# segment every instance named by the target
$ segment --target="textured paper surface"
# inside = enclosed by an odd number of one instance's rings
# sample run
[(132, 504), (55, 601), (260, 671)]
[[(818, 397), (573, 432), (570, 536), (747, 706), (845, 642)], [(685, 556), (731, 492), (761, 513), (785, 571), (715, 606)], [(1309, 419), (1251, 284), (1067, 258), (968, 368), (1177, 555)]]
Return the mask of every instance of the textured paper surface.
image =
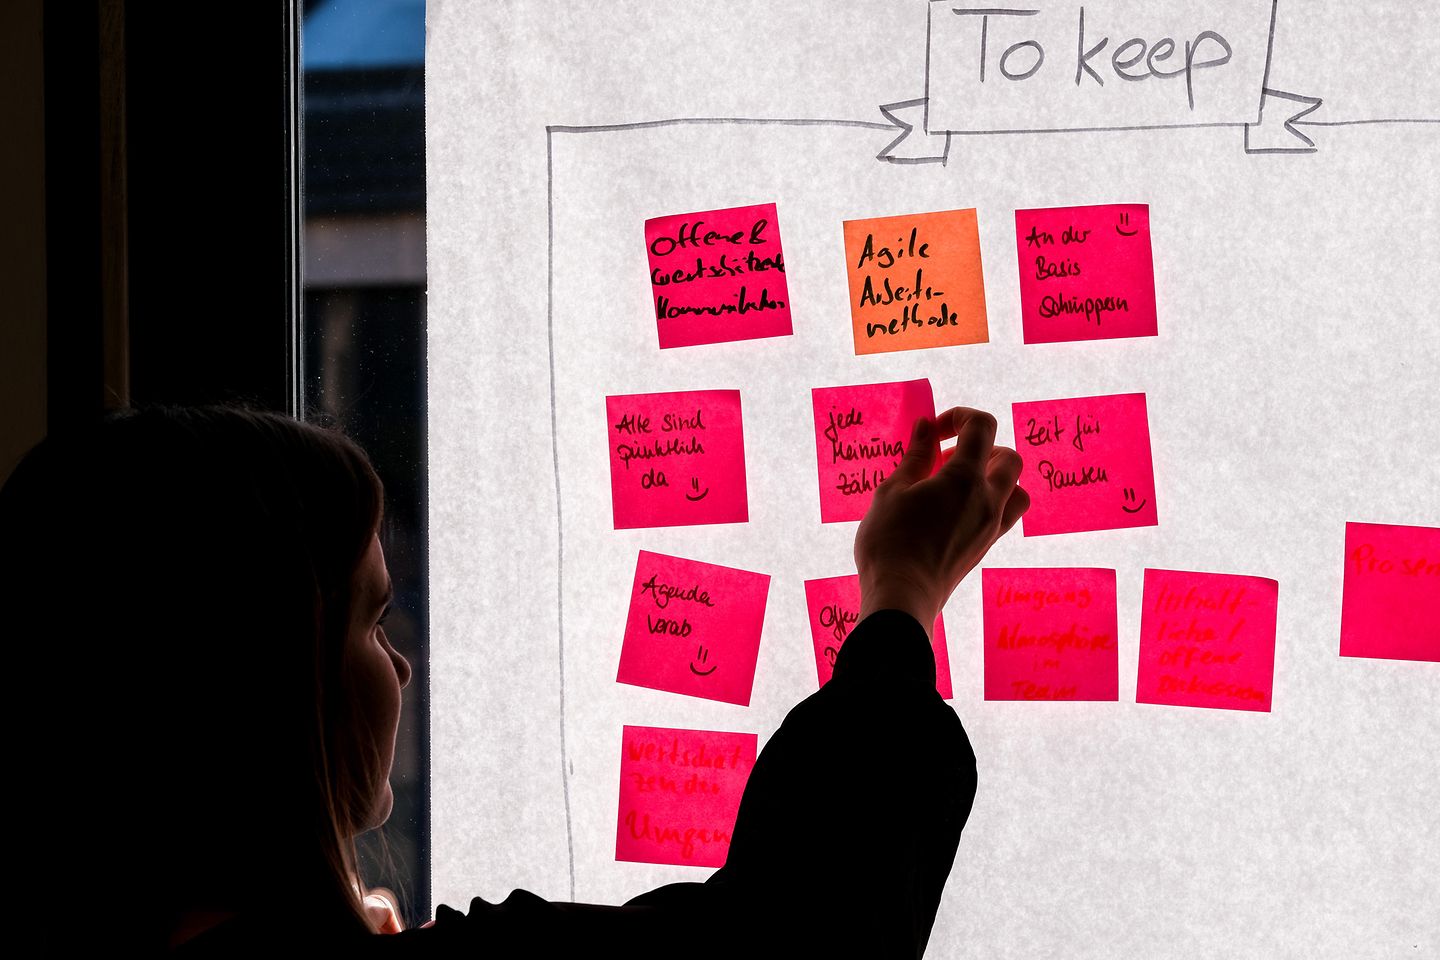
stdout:
[(1133, 393), (1013, 404), (1013, 416), (1017, 450), (1025, 461), (1023, 485), (1031, 497), (1031, 506), (1021, 521), (1026, 536), (1155, 525), (1158, 521), (1145, 394)]
[(619, 682), (743, 705), (750, 702), (770, 580), (768, 575), (641, 550), (638, 557), (617, 678)]
[(659, 217), (644, 222), (660, 348), (790, 335), (792, 330), (776, 206), (772, 203), (720, 210)]
[(1153, 336), (1157, 333), (1154, 274), (1148, 205), (1142, 204), (1112, 204), (1108, 205), (1015, 211), (1015, 220), (1024, 342), (1033, 343)]
[(1270, 711), (1275, 657), (1278, 583), (1262, 577), (1149, 569), (1145, 570), (1137, 702), (1266, 712)]
[[(1014, 446), (1010, 404), (1045, 398), (1145, 392), (1161, 514), (1160, 526), (999, 540), (985, 565), (1115, 568), (1119, 602), (1121, 702), (1026, 705), (984, 701), (980, 577), (963, 580), (944, 609), (958, 714), (982, 765), (980, 787), (925, 955), (963, 960), (1240, 957), (1270, 960), (1440, 955), (1434, 874), (1406, 866), (1440, 861), (1429, 797), (1440, 797), (1440, 716), (1433, 710), (1433, 664), (1339, 658), (1345, 521), (1379, 520), (1440, 527), (1432, 442), (1424, 425), (1440, 355), (1428, 266), (1440, 246), (1435, 127), (1416, 124), (1308, 125), (1437, 113), (1440, 6), (1279, 3), (1268, 86), (1325, 101), (1295, 124), (1314, 154), (1247, 155), (1244, 127), (955, 135), (945, 164), (877, 161), (898, 134), (878, 106), (925, 96), (928, 5), (978, 40), (978, 25), (935, 5), (859, 0), (843, 4), (492, 4), (428, 1), (426, 87), (432, 879), (435, 903), (501, 902), (517, 886), (552, 899), (616, 904), (667, 882), (704, 879), (704, 869), (615, 861), (616, 752), (622, 723), (770, 733), (817, 683), (802, 582), (853, 568), (854, 524), (819, 524), (810, 387), (929, 378), (937, 406), (976, 405), (1000, 419), (998, 442)], [(1273, 713), (1166, 708), (1134, 704), (1144, 567), (1260, 573), (1282, 583)], [(773, 576), (766, 628), (749, 708), (613, 682), (637, 549), (701, 558)], [(1037, 346), (1022, 343), (1013, 211), (1122, 201), (1150, 205), (1160, 336)], [(855, 356), (841, 226), (845, 220), (977, 207), (990, 328), (988, 344)], [(719, 388), (743, 393), (749, 522), (614, 530), (603, 396)], [(642, 224), (657, 215), (755, 204), (778, 203), (795, 335), (659, 350)], [(1086, 5), (1110, 43), (1230, 29), (1229, 7), (1189, 2)], [(961, 87), (934, 75), (929, 92), (962, 111), (974, 105), (973, 63), (935, 32), (930, 67), (967, 74)], [(1033, 3), (1065, 28), (1047, 54), (1073, 78), (1078, 6)], [(1177, 85), (1111, 80), (1096, 95), (1172, 97)], [(1250, 143), (1284, 137), (1291, 114), (1271, 101)], [(1047, 126), (1037, 74), (1016, 126)], [(490, 265), (499, 242), (529, 281)], [(1106, 890), (1105, 910), (1091, 901), (1054, 891)], [(923, 130), (923, 109), (891, 111)], [(1250, 120), (1261, 97), (1246, 89)]]
[[(862, 598), (858, 574), (809, 580), (804, 584), (811, 636), (813, 641), (818, 684), (823, 687), (832, 676), (836, 659), (846, 637), (857, 623)], [(936, 689), (944, 700), (953, 699), (948, 649), (944, 629), (943, 613), (935, 619), (931, 634), (931, 644), (936, 666)]]
[(724, 864), (745, 784), (757, 756), (758, 737), (753, 734), (624, 725), (623, 729), (615, 860), (718, 868)]
[(968, 209), (846, 221), (843, 225), (855, 349), (856, 355), (984, 342), (989, 339), (976, 211)]
[(982, 572), (984, 636), (984, 687), (986, 700), (1116, 700), (1118, 696), (1118, 642), (1115, 570), (1074, 568), (984, 568)]
[(875, 491), (897, 467), (908, 446), (915, 422), (921, 416), (934, 417), (935, 412), (930, 383), (923, 380), (817, 388), (812, 389), (816, 456), (819, 479), (821, 522), (828, 523), (863, 519)]
[(1440, 527), (1347, 522), (1345, 526), (1345, 563), (1340, 650), (1341, 656), (1407, 660), (1440, 661)]
[(732, 389), (605, 397), (609, 436), (613, 521), (615, 529), (746, 521), (748, 512), (743, 431), (739, 392)]

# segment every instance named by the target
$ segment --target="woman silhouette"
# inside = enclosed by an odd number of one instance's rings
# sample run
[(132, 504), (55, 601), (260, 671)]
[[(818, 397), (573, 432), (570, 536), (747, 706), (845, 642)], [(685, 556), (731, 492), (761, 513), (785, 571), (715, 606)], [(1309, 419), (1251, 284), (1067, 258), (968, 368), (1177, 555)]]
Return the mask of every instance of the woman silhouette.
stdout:
[[(23, 881), (40, 896), (38, 924), (47, 951), (57, 955), (253, 956), (273, 950), (420, 956), (534, 956), (622, 949), (641, 954), (918, 956), (924, 949), (975, 790), (974, 756), (955, 712), (936, 695), (928, 629), (955, 585), (1028, 507), (1015, 452), (994, 446), (994, 418), (960, 407), (917, 423), (905, 459), (878, 492), (854, 542), (864, 604), (826, 686), (795, 707), (758, 757), (744, 793), (726, 864), (704, 883), (670, 884), (618, 906), (548, 902), (519, 889), (499, 905), (475, 898), (465, 913), (441, 905), (432, 925), (384, 936), (357, 874), (354, 837), (386, 821), (392, 800), (388, 780), (408, 662), (388, 644), (383, 625), (392, 591), (379, 539), (383, 489), (364, 452), (340, 433), (273, 414), (226, 408), (154, 408), (113, 414), (89, 428), (47, 438), (22, 461), (0, 494), (0, 540), (16, 645), (37, 654), (21, 677), (45, 692), (18, 738)], [(938, 471), (939, 442), (958, 437)]]

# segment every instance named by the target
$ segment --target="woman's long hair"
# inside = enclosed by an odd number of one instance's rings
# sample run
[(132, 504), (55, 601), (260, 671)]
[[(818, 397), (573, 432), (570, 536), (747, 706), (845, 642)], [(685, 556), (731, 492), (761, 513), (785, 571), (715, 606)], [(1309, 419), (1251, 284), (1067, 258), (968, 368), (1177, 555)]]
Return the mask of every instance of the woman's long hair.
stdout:
[(0, 550), (12, 624), (11, 649), (26, 652), (14, 670), (38, 696), (15, 725), (21, 763), (12, 775), (12, 801), (20, 800), (25, 853), (20, 882), (30, 886), (51, 939), (71, 949), (91, 940), (106, 949), (164, 950), (177, 918), (187, 910), (221, 909), (264, 914), (278, 926), (329, 936), (369, 932), (356, 887), (355, 839), (384, 763), (355, 734), (366, 724), (347, 688), (343, 657), (354, 573), (381, 519), (382, 486), (362, 449), (339, 433), (274, 414), (229, 408), (151, 408), (113, 414), (89, 428), (47, 438), (22, 461), (0, 495)]

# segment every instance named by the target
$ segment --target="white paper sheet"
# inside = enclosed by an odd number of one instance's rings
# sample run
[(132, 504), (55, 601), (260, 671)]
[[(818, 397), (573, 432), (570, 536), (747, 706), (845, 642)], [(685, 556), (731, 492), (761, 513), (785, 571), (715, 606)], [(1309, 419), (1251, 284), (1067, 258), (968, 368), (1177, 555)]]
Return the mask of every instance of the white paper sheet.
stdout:
[[(1142, 391), (1147, 395), (1160, 525), (1150, 528), (1002, 540), (985, 562), (998, 566), (1103, 566), (1119, 572), (1120, 702), (1043, 704), (983, 702), (978, 575), (960, 585), (945, 610), (955, 702), (978, 756), (980, 786), (929, 948), (933, 957), (1422, 956), (1439, 952), (1440, 730), (1435, 664), (1338, 658), (1344, 521), (1440, 525), (1435, 434), (1440, 337), (1431, 293), (1440, 270), (1440, 12), (1414, 4), (1083, 3), (1114, 40), (1224, 33), (1235, 53), (1197, 79), (1192, 127), (1182, 78), (1105, 82), (1131, 98), (1076, 104), (1038, 92), (981, 98), (936, 55), (937, 43), (975, 39), (926, 29), (952, 3), (428, 3), (427, 52), (433, 863), (434, 900), (460, 906), (522, 886), (547, 898), (616, 903), (666, 881), (704, 879), (709, 870), (614, 861), (620, 730), (626, 724), (770, 733), (816, 682), (802, 581), (852, 572), (853, 523), (819, 524), (809, 388), (929, 377), (940, 408), (963, 403), (995, 412), (1006, 444), (1011, 402)], [(1141, 577), (1145, 567), (1250, 574), (1280, 581), (1273, 712), (1260, 714), (1135, 704)], [(990, 343), (856, 357), (851, 339), (841, 221), (967, 207), (978, 209)], [(748, 708), (615, 683), (628, 591), (640, 549), (767, 573), (772, 579), (753, 695)], [(614, 531), (611, 521), (604, 400), (607, 394), (735, 388), (743, 395), (749, 523)], [(1013, 210), (1102, 203), (1150, 204), (1159, 337), (1022, 345)], [(658, 350), (642, 230), (647, 217), (774, 201), (779, 211), (794, 329), (791, 337)], [(1054, 21), (1054, 68), (1075, 71), (1078, 4), (1033, 0), (1031, 22)], [(925, 134), (927, 83), (937, 130), (1065, 129), (1069, 132)], [(901, 133), (880, 108), (919, 128), (890, 152), (908, 164), (876, 159)]]

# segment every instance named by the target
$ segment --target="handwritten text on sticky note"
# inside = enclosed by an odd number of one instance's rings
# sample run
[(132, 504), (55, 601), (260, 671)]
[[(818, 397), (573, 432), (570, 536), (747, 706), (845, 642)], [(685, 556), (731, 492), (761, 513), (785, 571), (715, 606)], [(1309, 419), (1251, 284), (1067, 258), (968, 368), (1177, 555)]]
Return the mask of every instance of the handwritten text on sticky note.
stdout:
[(982, 570), (985, 700), (1118, 700), (1118, 656), (1115, 570), (1092, 568), (986, 568)]
[(725, 863), (742, 794), (757, 755), (758, 737), (751, 734), (624, 725), (623, 731), (615, 859), (623, 861), (717, 867)]
[(1278, 591), (1277, 581), (1261, 577), (1145, 569), (1136, 702), (1269, 712), (1271, 708)]
[(928, 379), (908, 381), (812, 389), (822, 523), (863, 519), (874, 491), (902, 460), (917, 417), (934, 417), (933, 397)]
[(1340, 652), (1341, 656), (1440, 662), (1440, 528), (1416, 526), (1346, 522)]
[(1019, 210), (1015, 212), (1024, 341), (1032, 343), (1152, 336), (1157, 334), (1154, 279), (1148, 209), (1146, 204), (1109, 205)]
[(614, 528), (619, 529), (747, 521), (748, 509), (740, 396), (736, 390), (710, 390), (606, 397), (606, 403)]
[(857, 355), (988, 341), (988, 331), (976, 211), (966, 209), (843, 222), (855, 351)]
[(792, 329), (784, 262), (775, 203), (652, 218), (644, 223), (660, 348), (791, 335)]
[[(811, 633), (814, 645), (819, 686), (824, 686), (831, 678), (837, 656), (845, 638), (856, 624), (862, 598), (858, 574), (805, 581), (805, 588)], [(953, 699), (953, 693), (942, 613), (934, 621), (931, 638), (936, 670), (936, 688), (943, 699)]]
[(770, 580), (768, 575), (644, 551), (638, 557), (617, 677), (618, 682), (744, 705), (750, 701)]
[(1023, 485), (1031, 497), (1031, 507), (1022, 520), (1023, 535), (1030, 536), (1154, 525), (1158, 523), (1145, 394), (1127, 394), (1020, 403), (1012, 405), (1016, 449), (1024, 459)]

